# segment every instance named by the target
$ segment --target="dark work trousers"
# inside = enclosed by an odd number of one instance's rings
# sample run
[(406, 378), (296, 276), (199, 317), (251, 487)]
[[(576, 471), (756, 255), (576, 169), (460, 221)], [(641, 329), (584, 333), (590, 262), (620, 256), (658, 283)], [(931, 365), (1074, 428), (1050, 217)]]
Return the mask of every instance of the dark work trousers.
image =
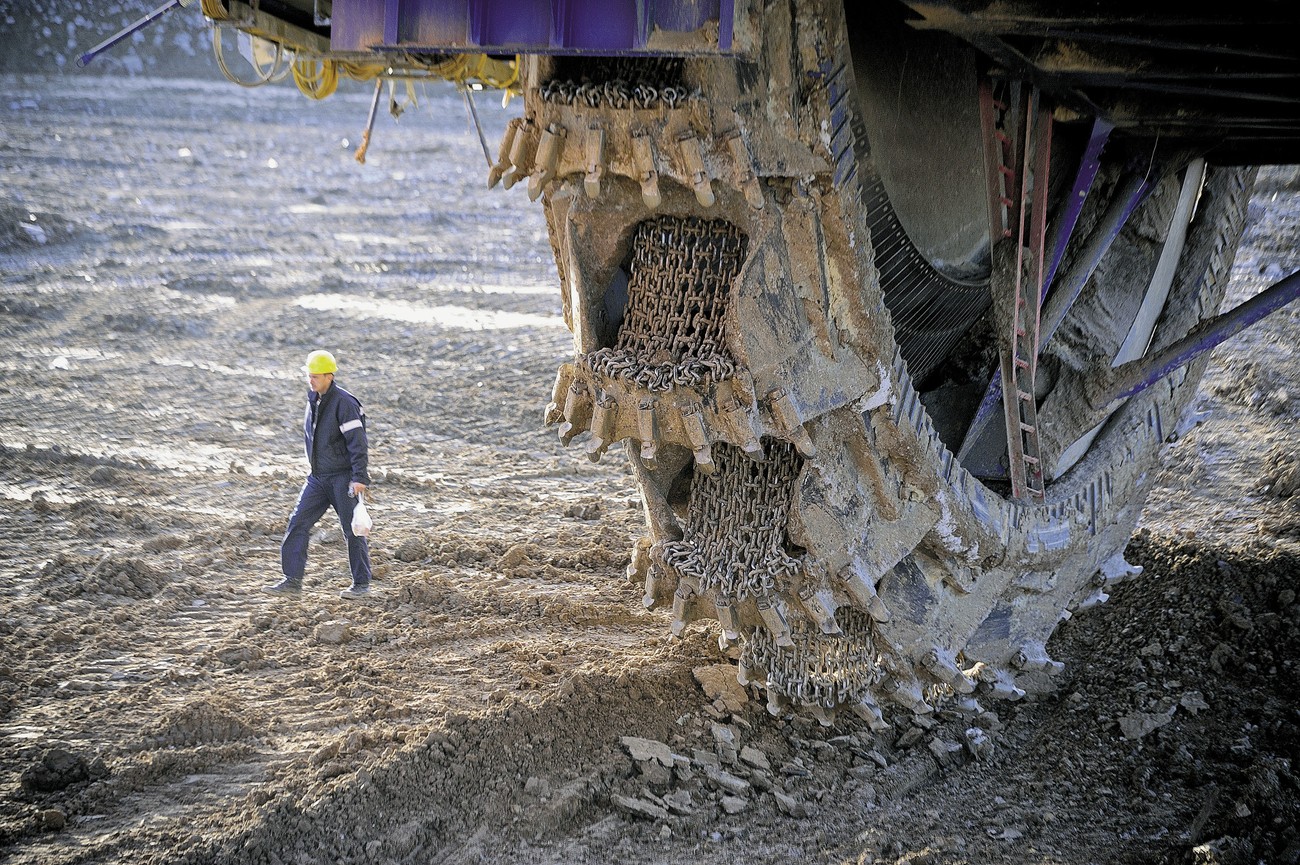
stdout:
[(337, 512), (347, 543), (353, 585), (369, 585), (371, 574), (368, 539), (353, 535), (351, 524), (356, 498), (348, 495), (351, 479), (349, 472), (324, 476), (309, 475), (304, 483), (294, 510), (290, 516), (281, 549), (282, 571), (287, 578), (301, 580), (305, 571), (309, 539), (312, 528), (331, 506)]

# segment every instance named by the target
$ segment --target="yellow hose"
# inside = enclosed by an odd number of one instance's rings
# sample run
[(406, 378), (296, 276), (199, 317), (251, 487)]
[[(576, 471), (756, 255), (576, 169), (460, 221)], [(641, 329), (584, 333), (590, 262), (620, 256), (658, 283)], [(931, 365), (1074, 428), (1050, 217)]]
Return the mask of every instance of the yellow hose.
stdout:
[(224, 6), (220, 0), (202, 0), (201, 7), (203, 14), (210, 19), (215, 20), (225, 20), (228, 16), (228, 11)]
[[(424, 73), (462, 85), (474, 79), (487, 87), (506, 90), (516, 95), (522, 91), (519, 85), (521, 61), (518, 56), (512, 61), (497, 60), (482, 54), (457, 55), (444, 61), (422, 68)], [(304, 94), (314, 99), (321, 99), (332, 94), (337, 86), (337, 79), (340, 74), (356, 81), (369, 81), (381, 77), (388, 77), (388, 66), (384, 64), (364, 64), (355, 62), (326, 60), (299, 54), (292, 67), (295, 81)], [(390, 77), (401, 78), (400, 72)]]
[[(428, 73), (460, 85), (475, 79), (484, 86), (505, 90), (514, 96), (522, 92), (519, 84), (522, 62), (518, 55), (511, 61), (497, 60), (485, 54), (454, 55), (442, 62), (424, 68)], [(313, 99), (324, 99), (336, 91), (340, 71), (349, 78), (360, 81), (368, 81), (387, 74), (388, 66), (384, 64), (367, 64), (328, 60), (299, 54), (292, 64), (293, 79), (303, 93)], [(202, 13), (213, 21), (228, 21), (229, 13), (223, 0), (201, 0)]]
[(292, 67), (293, 77), (300, 91), (310, 98), (318, 100), (326, 98), (336, 91), (338, 83), (338, 69), (339, 65), (336, 61), (311, 58), (298, 58), (293, 61)]

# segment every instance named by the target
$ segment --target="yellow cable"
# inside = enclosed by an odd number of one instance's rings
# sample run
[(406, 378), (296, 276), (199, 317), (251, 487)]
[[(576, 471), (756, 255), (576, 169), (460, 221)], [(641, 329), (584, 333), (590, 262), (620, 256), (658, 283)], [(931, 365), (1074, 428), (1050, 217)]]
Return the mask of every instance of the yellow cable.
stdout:
[(333, 94), (338, 86), (338, 62), (330, 60), (320, 60), (316, 58), (298, 58), (293, 61), (292, 70), (295, 82), (301, 92), (310, 98), (317, 100), (323, 99)]
[(252, 65), (259, 77), (251, 81), (242, 80), (230, 70), (225, 60), (225, 54), (222, 37), (222, 26), (214, 24), (213, 28), (213, 49), (215, 58), (223, 74), (228, 80), (241, 86), (250, 88), (281, 80), (288, 71), (288, 67), (282, 67), (283, 53), (283, 46), (276, 42), (276, 54), (269, 71), (262, 68), (250, 59), (250, 65)]
[[(496, 60), (485, 54), (457, 55), (423, 68), (427, 74), (461, 85), (477, 79), (483, 86), (506, 90), (508, 95), (518, 95), (521, 91), (519, 84), (522, 62), (518, 55), (511, 61)], [(294, 80), (300, 91), (310, 98), (318, 100), (328, 97), (337, 90), (339, 73), (353, 80), (367, 81), (386, 76), (396, 78), (401, 75), (388, 76), (388, 65), (329, 60), (317, 57), (300, 55), (289, 64)], [(205, 13), (214, 12), (226, 17), (220, 0), (202, 0)]]
[(362, 64), (344, 61), (339, 61), (338, 66), (339, 72), (352, 79), (359, 81), (369, 81), (381, 76), (386, 72), (386, 66), (379, 64)]
[(228, 11), (223, 5), (221, 0), (202, 0), (201, 7), (203, 14), (210, 19), (215, 20), (225, 20), (228, 16)]

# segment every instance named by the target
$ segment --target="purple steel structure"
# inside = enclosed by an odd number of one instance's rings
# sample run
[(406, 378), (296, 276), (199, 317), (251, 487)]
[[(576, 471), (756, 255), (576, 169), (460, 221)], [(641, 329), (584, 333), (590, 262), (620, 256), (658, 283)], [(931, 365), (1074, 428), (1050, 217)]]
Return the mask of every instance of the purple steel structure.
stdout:
[(734, 0), (335, 0), (332, 13), (331, 50), (340, 52), (417, 50), (545, 54), (589, 54), (607, 56), (680, 56), (695, 53), (730, 53), (733, 48)]

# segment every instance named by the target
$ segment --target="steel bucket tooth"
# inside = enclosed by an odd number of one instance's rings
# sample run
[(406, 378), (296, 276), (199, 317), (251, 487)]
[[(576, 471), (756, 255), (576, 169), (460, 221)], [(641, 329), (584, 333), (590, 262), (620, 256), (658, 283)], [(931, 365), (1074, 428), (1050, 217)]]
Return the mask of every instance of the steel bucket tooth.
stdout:
[(504, 177), (514, 170), (510, 158), (515, 138), (523, 123), (522, 118), (513, 118), (508, 123), (500, 144), (496, 162), (490, 167), (487, 182), (489, 190), (496, 187)]
[(1024, 671), (1045, 672), (1050, 675), (1056, 675), (1063, 671), (1064, 663), (1051, 659), (1046, 652), (1044, 645), (1035, 643), (1027, 643), (1020, 648), (1013, 657), (1012, 664), (1018, 669)]
[(640, 458), (650, 470), (656, 469), (656, 462), (658, 446), (658, 423), (656, 415), (656, 401), (648, 398), (640, 401), (637, 411), (637, 436), (640, 443)]
[(859, 702), (852, 706), (852, 711), (861, 719), (866, 722), (871, 730), (878, 733), (890, 729), (891, 725), (884, 719), (881, 709), (869, 696), (864, 695)]
[(789, 624), (784, 612), (779, 605), (768, 598), (759, 598), (756, 603), (757, 610), (764, 624), (772, 635), (777, 646), (786, 647), (793, 647), (794, 645)]
[(937, 647), (932, 649), (924, 655), (921, 661), (921, 665), (935, 680), (952, 687), (955, 693), (965, 695), (973, 693), (975, 689), (975, 683), (944, 653)]
[(891, 621), (891, 615), (883, 602), (878, 595), (874, 586), (852, 565), (846, 565), (839, 573), (839, 579), (844, 589), (856, 605), (865, 611), (877, 622), (884, 623)]
[(916, 714), (928, 714), (934, 711), (933, 707), (925, 701), (921, 685), (914, 680), (905, 681), (893, 677), (885, 679), (881, 684), (880, 691), (886, 698)]
[(740, 625), (739, 618), (736, 608), (729, 600), (721, 597), (715, 600), (715, 613), (721, 627), (723, 638), (729, 642), (734, 642), (740, 638)]
[(836, 604), (831, 591), (827, 589), (815, 590), (810, 586), (799, 593), (800, 602), (806, 612), (817, 624), (820, 630), (824, 635), (833, 636), (843, 634), (841, 629), (835, 618)]
[(587, 457), (594, 462), (598, 462), (612, 442), (617, 423), (617, 401), (607, 394), (602, 393), (597, 396), (590, 426), (591, 438), (586, 447)]
[(574, 437), (588, 427), (592, 411), (591, 397), (585, 383), (576, 380), (569, 388), (566, 395), (563, 412), (564, 420), (558, 428), (559, 439), (567, 447)]
[(699, 140), (693, 131), (688, 131), (681, 134), (678, 139), (679, 152), (684, 163), (698, 202), (702, 207), (711, 208), (716, 202), (716, 197), (712, 189), (712, 184), (702, 156)]
[(521, 180), (528, 176), (533, 155), (535, 151), (533, 143), (536, 127), (531, 121), (525, 120), (512, 136), (510, 141), (509, 170), (503, 173), (502, 181), (504, 188), (509, 189)]
[(533, 172), (528, 185), (528, 198), (534, 201), (540, 196), (545, 186), (555, 178), (560, 152), (567, 136), (567, 129), (552, 123), (542, 132), (537, 149)]
[(652, 211), (657, 209), (662, 204), (662, 195), (659, 188), (659, 175), (656, 165), (655, 148), (649, 133), (633, 133), (631, 140), (633, 159), (638, 175), (637, 179), (640, 183), (642, 200), (645, 206)]

